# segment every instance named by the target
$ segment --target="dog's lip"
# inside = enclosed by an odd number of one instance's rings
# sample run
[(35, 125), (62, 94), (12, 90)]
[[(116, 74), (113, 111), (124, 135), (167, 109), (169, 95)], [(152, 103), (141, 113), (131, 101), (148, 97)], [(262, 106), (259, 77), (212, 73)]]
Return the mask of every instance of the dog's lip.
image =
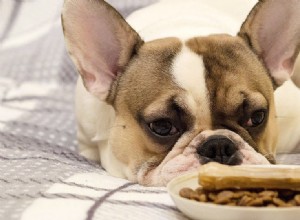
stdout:
[[(242, 163), (242, 154), (238, 151), (231, 156), (230, 157), (227, 163), (229, 165), (238, 165)], [(220, 162), (215, 160), (214, 160), (210, 158), (203, 156), (201, 156), (199, 155), (200, 164), (202, 165), (210, 162)]]

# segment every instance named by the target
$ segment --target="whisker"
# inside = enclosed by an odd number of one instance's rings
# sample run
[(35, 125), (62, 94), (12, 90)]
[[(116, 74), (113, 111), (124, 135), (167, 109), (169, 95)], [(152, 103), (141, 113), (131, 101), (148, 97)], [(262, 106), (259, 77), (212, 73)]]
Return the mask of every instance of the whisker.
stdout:
[(275, 116), (275, 118), (299, 118), (299, 116)]
[(110, 130), (114, 128), (121, 128), (125, 129), (126, 127), (126, 125), (115, 125), (108, 128)]

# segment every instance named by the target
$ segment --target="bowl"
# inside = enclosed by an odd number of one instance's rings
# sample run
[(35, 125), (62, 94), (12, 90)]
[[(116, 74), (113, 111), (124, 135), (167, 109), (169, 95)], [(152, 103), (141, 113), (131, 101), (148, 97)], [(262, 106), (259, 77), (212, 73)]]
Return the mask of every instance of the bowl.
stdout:
[[(183, 188), (187, 187), (190, 188), (195, 189), (199, 187), (198, 180), (198, 172), (193, 172), (175, 178), (168, 183), (167, 188), (169, 194), (180, 211), (190, 218), (196, 220), (300, 220), (300, 207), (253, 207), (231, 206), (208, 203), (195, 201), (184, 198), (179, 195), (179, 191)], [(288, 168), (290, 166), (280, 166)], [(295, 168), (295, 166), (291, 166), (290, 168)]]

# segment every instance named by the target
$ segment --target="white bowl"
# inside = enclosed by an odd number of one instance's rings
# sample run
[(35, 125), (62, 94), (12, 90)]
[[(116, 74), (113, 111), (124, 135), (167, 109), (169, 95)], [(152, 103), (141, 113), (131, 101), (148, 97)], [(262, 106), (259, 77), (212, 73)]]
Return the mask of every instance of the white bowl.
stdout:
[(168, 192), (175, 203), (179, 210), (192, 219), (199, 220), (300, 220), (300, 207), (289, 207), (285, 208), (267, 207), (238, 207), (222, 205), (218, 205), (210, 203), (205, 203), (191, 200), (184, 198), (179, 195), (179, 191), (183, 188), (188, 187), (194, 189), (199, 188), (198, 179), (198, 172), (188, 174), (177, 177), (170, 181), (167, 187)]

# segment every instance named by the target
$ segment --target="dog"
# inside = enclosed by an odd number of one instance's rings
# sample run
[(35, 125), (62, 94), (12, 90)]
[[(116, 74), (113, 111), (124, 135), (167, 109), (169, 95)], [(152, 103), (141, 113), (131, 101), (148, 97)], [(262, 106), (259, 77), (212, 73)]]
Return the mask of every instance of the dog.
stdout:
[(99, 161), (105, 170), (111, 175), (149, 186), (164, 186), (173, 178), (184, 173), (197, 170), (201, 165), (213, 161), (229, 165), (248, 164), (276, 164), (275, 157), (277, 151), (283, 152), (292, 149), (299, 143), (300, 131), (300, 91), (290, 79), (300, 47), (300, 1), (268, 0), (253, 1), (231, 0), (227, 1), (215, 0), (164, 0), (133, 13), (127, 21), (111, 6), (103, 0), (65, 0), (62, 12), (62, 22), (67, 50), (80, 75), (76, 90), (76, 115), (78, 127), (78, 140), (80, 153), (90, 159)]

